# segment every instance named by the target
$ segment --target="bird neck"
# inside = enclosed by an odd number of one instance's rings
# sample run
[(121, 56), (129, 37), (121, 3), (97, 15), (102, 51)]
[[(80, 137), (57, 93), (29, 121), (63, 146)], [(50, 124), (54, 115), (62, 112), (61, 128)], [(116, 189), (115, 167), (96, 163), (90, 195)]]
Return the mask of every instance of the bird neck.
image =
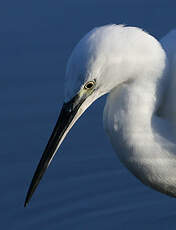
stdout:
[[(154, 154), (150, 150), (154, 148), (154, 146), (158, 145), (154, 136), (155, 135), (152, 123), (153, 118), (157, 118), (156, 117), (157, 112), (162, 100), (163, 90), (162, 85), (162, 78), (161, 81), (157, 80), (153, 81), (145, 81), (137, 80), (125, 83), (119, 87), (117, 87), (109, 94), (104, 111), (104, 125), (105, 129), (110, 137), (112, 143), (115, 148), (118, 147), (117, 151), (119, 156), (123, 162), (123, 158), (128, 159), (124, 152), (142, 157), (148, 154)], [(119, 148), (123, 150), (119, 152)], [(135, 151), (131, 151), (132, 148)], [(126, 148), (126, 151), (123, 149)]]
[(113, 130), (120, 135), (120, 140), (122, 136), (124, 140), (138, 137), (135, 134), (140, 134), (144, 132), (144, 130), (149, 129), (151, 121), (152, 116), (156, 111), (160, 103), (162, 94), (160, 88), (156, 82), (143, 81), (139, 80), (128, 82), (123, 84), (118, 87), (114, 88), (109, 95), (106, 104), (104, 113), (105, 128), (109, 134), (108, 129)]
[(169, 177), (175, 174), (176, 154), (175, 156), (176, 147), (174, 140), (175, 136), (172, 132), (172, 127), (163, 119), (157, 116), (157, 111), (160, 105), (162, 99), (163, 91), (159, 84), (159, 82), (155, 84), (151, 82), (143, 82), (137, 81), (135, 82), (125, 83), (120, 87), (113, 90), (108, 97), (104, 112), (104, 122), (105, 128), (110, 138), (112, 144), (121, 162), (124, 163), (129, 170), (144, 183), (164, 193), (166, 193), (172, 196), (176, 191), (176, 187), (173, 191), (167, 186), (173, 186), (176, 182), (175, 177)]

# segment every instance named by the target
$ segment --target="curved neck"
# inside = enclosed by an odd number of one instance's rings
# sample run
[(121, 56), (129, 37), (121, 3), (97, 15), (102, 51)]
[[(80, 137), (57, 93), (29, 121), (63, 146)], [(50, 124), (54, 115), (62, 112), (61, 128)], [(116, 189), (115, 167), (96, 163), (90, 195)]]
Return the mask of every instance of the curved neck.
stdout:
[[(157, 110), (161, 102), (162, 96), (162, 90), (160, 85), (150, 83), (152, 82), (145, 83), (138, 81), (124, 84), (119, 88), (115, 88), (108, 97), (104, 112), (104, 122), (105, 128), (109, 135), (113, 146), (115, 149), (120, 159), (132, 173), (144, 183), (160, 191), (171, 195), (176, 194), (176, 179), (171, 180), (176, 177), (169, 177), (175, 174), (176, 157), (175, 153), (176, 151), (176, 147), (174, 142), (175, 138), (172, 128), (167, 121), (157, 116)], [(168, 182), (171, 187), (175, 183), (174, 191), (168, 190)]]
[(104, 112), (104, 116), (105, 126), (106, 130), (110, 129), (114, 129), (116, 133), (119, 133), (119, 135), (123, 135), (123, 139), (135, 137), (134, 133), (145, 130), (150, 128), (151, 119), (153, 114), (157, 111), (162, 97), (162, 91), (160, 86), (155, 82), (144, 81), (137, 79), (137, 80), (125, 83), (118, 87), (112, 90), (108, 97), (105, 108)]

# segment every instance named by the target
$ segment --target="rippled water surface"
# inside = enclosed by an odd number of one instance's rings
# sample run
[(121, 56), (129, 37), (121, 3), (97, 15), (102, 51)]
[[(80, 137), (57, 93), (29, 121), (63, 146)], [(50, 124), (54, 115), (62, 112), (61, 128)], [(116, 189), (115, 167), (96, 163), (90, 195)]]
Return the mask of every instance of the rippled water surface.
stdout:
[(23, 205), (27, 188), (56, 120), (63, 101), (64, 83), (64, 74), (67, 59), (73, 47), (84, 34), (94, 27), (110, 23), (122, 23), (141, 27), (148, 31), (158, 38), (160, 38), (176, 25), (175, 2), (171, 1), (112, 0), (106, 1), (91, 0), (87, 1), (76, 0), (42, 1), (21, 1), (1, 1), (0, 6), (0, 83), (1, 94), (0, 98), (1, 106), (0, 120), (1, 126), (0, 176), (1, 180), (0, 199), (0, 223), (1, 229), (33, 230), (38, 229), (67, 230), (114, 230), (118, 229), (169, 230), (175, 229), (176, 223), (176, 200), (149, 189), (136, 180), (120, 163), (114, 153), (102, 126), (102, 113), (105, 100), (105, 96), (90, 107), (73, 128), (61, 147), (43, 179), (28, 207), (24, 209)]

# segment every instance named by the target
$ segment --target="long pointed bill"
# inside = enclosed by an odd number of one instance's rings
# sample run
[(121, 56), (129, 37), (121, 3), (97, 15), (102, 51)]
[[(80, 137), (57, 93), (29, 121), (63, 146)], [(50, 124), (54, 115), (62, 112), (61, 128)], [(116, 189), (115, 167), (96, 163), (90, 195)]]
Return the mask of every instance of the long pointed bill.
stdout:
[(28, 205), (27, 204), (30, 200), (36, 188), (45, 172), (56, 152), (66, 135), (76, 121), (81, 115), (84, 111), (80, 107), (85, 100), (87, 98), (83, 96), (81, 97), (78, 93), (72, 100), (67, 103), (64, 103), (64, 104), (61, 110), (60, 115), (54, 129), (52, 134), (45, 149), (41, 159), (38, 165), (34, 175), (31, 182), (26, 198), (24, 206)]

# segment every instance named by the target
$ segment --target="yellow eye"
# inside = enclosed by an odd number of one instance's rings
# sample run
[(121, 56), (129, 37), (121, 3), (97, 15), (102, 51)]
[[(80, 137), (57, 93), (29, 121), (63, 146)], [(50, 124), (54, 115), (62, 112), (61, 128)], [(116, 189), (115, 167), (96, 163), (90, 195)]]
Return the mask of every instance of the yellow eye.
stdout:
[(88, 90), (86, 89), (92, 89), (94, 87), (95, 83), (95, 81), (91, 81), (87, 82), (84, 86), (84, 89)]

